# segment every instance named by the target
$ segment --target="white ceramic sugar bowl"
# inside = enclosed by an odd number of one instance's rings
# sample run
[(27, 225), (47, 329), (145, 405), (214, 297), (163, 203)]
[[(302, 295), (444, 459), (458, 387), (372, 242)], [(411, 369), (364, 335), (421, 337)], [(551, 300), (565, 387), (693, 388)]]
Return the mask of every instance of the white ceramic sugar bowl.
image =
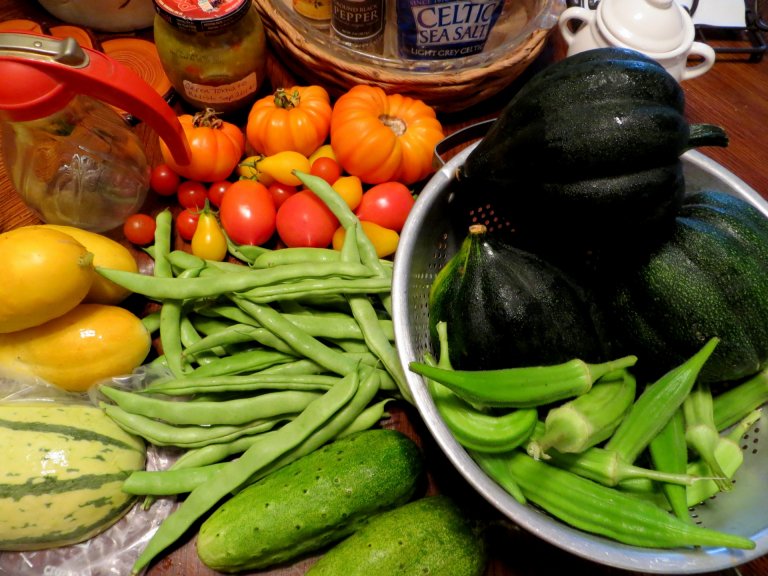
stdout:
[[(686, 10), (675, 0), (601, 0), (594, 10), (577, 6), (569, 7), (561, 13), (558, 23), (560, 31), (569, 47), (566, 54), (570, 55), (590, 49), (613, 46), (633, 49), (641, 52), (661, 63), (670, 74), (679, 81), (687, 80), (702, 75), (710, 69), (715, 61), (715, 52), (711, 47), (701, 42), (694, 41), (695, 31), (692, 19)], [(688, 64), (689, 56), (697, 57)], [(582, 23), (577, 28), (573, 25), (577, 23)]]

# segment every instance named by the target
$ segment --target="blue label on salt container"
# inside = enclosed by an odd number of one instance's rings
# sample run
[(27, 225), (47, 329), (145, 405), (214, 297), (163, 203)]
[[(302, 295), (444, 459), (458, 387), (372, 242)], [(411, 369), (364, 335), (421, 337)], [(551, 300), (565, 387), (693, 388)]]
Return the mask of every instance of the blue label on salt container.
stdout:
[(446, 59), (466, 56), (478, 53), (483, 50), (486, 40), (501, 12), (505, 0), (397, 0), (398, 40), (398, 49), (400, 57), (408, 59)]

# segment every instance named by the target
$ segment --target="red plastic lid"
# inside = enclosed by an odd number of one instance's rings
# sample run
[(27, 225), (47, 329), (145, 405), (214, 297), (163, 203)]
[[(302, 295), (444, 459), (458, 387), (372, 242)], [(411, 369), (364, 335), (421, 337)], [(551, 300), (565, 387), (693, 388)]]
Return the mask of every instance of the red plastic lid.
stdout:
[(155, 10), (162, 18), (181, 31), (190, 32), (214, 32), (229, 28), (242, 18), (250, 10), (251, 0), (198, 0), (194, 2), (187, 0), (154, 0)]
[(45, 117), (58, 111), (65, 107), (75, 95), (65, 86), (45, 73), (21, 62), (9, 61), (3, 61), (0, 57), (0, 77), (8, 80), (0, 83), (0, 109), (6, 113), (11, 121), (26, 121)]

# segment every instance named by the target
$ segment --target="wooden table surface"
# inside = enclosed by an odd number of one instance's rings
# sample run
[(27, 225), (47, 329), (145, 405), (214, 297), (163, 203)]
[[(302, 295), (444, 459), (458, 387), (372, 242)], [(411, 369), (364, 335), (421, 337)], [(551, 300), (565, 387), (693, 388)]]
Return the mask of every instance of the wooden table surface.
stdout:
[[(729, 169), (768, 199), (768, 57), (755, 62), (742, 54), (719, 53), (717, 62), (712, 70), (703, 76), (683, 83), (687, 101), (687, 114), (691, 122), (706, 122), (721, 125), (729, 133), (730, 143), (727, 148), (705, 148), (701, 151)], [(597, 576), (636, 574), (596, 564), (565, 552), (506, 522), (499, 522), (499, 528), (491, 533), (491, 557), (486, 576), (534, 576), (561, 573), (564, 565), (569, 574), (587, 573)], [(394, 410), (386, 426), (400, 429), (418, 441), (424, 449), (430, 473), (430, 493), (441, 492), (450, 494), (489, 518), (502, 520), (499, 514), (488, 505), (456, 473), (434, 444), (413, 409), (403, 407)], [(194, 532), (147, 571), (152, 576), (211, 576), (217, 574), (201, 565), (194, 550)], [(14, 192), (0, 164), (0, 232), (38, 221)], [(525, 74), (508, 89), (488, 101), (459, 113), (439, 116), (448, 132), (479, 120), (494, 117), (525, 78)], [(0, 21), (26, 17), (49, 25), (57, 22), (35, 2), (26, 0), (0, 0)], [(529, 70), (531, 72), (562, 55), (563, 49), (558, 37), (553, 35), (547, 48)], [(152, 166), (160, 162), (156, 135), (141, 125), (136, 129), (147, 145), (147, 155)], [(273, 576), (297, 576), (303, 574), (314, 559), (308, 558), (289, 566), (285, 566), (261, 573)], [(768, 572), (768, 555), (738, 568), (743, 576), (765, 576)], [(724, 47), (748, 47), (748, 41), (730, 37), (709, 40), (713, 45)], [(724, 576), (737, 571), (713, 573)], [(151, 210), (153, 199), (149, 198), (147, 208)], [(97, 34), (101, 41), (108, 36)]]

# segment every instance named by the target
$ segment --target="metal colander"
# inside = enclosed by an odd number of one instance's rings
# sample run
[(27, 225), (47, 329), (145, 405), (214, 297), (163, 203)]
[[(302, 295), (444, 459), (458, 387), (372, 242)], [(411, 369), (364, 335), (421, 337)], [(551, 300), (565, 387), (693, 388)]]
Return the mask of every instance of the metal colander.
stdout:
[[(407, 369), (411, 361), (422, 361), (426, 351), (434, 352), (428, 334), (428, 295), (431, 284), (437, 273), (456, 251), (465, 237), (470, 222), (483, 222), (489, 227), (502, 230), (509, 225), (503, 213), (491, 202), (479, 197), (459, 206), (454, 175), (474, 147), (469, 145), (437, 171), (421, 192), (402, 232), (394, 266), (393, 287), (393, 315), (398, 352), (416, 405), (425, 423), (441, 449), (463, 477), (489, 502), (516, 524), (548, 542), (574, 554), (605, 565), (642, 572), (666, 574), (693, 574), (728, 569), (750, 561), (768, 552), (768, 498), (765, 494), (768, 446), (768, 418), (765, 414), (741, 440), (746, 459), (734, 478), (735, 490), (717, 496), (691, 510), (692, 519), (703, 526), (748, 537), (756, 542), (756, 549), (749, 551), (709, 548), (666, 550), (647, 549), (630, 546), (574, 529), (532, 506), (520, 504), (483, 472), (451, 434), (439, 415), (421, 377)], [(704, 189), (722, 190), (743, 197), (757, 207), (768, 217), (768, 205), (758, 193), (721, 166), (697, 151), (690, 151), (683, 156), (687, 191), (691, 193)]]

